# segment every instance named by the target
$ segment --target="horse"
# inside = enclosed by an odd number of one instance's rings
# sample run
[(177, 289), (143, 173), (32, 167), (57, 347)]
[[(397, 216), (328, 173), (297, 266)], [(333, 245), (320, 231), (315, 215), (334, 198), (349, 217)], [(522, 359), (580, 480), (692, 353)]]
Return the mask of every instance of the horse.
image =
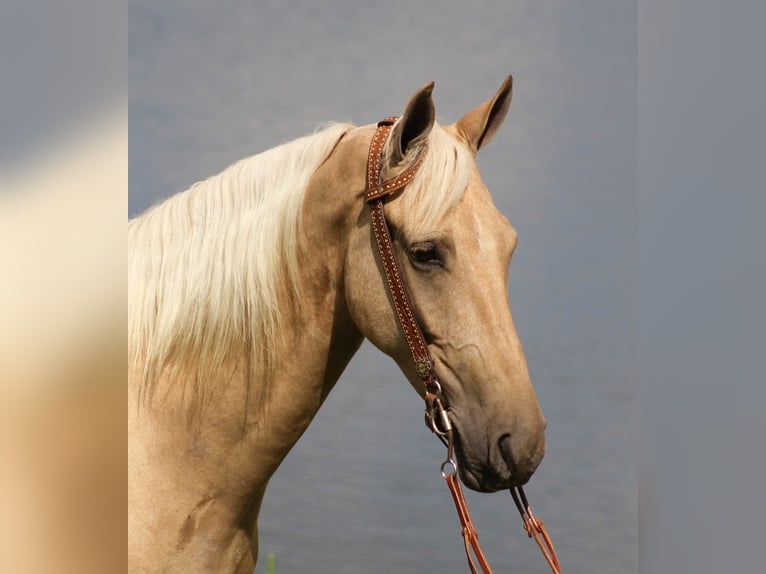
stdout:
[[(365, 198), (368, 151), (377, 127), (332, 123), (311, 134), (243, 160), (155, 206), (128, 223), (129, 317), (128, 323), (129, 563), (130, 572), (253, 572), (258, 553), (257, 518), (270, 477), (306, 429), (365, 337), (396, 362), (419, 395), (425, 395), (384, 283)], [(507, 289), (508, 271), (518, 234), (494, 204), (477, 168), (476, 153), (490, 142), (504, 120), (511, 102), (512, 80), (509, 76), (494, 96), (449, 126), (437, 122), (430, 83), (414, 93), (388, 134), (379, 164), (382, 178), (394, 177), (420, 163), (406, 187), (385, 201), (385, 214), (404, 282), (440, 382), (445, 407), (454, 428), (459, 479), (472, 490), (488, 493), (528, 482), (545, 453), (545, 421), (532, 386), (522, 346), (512, 319)]]

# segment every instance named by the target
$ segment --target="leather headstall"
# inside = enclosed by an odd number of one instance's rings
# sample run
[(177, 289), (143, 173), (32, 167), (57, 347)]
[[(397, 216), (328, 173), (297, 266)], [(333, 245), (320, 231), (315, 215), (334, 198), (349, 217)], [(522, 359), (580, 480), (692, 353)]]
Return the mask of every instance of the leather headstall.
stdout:
[[(426, 424), (447, 447), (447, 459), (442, 465), (442, 475), (450, 490), (461, 524), (466, 556), (472, 574), (479, 574), (471, 554), (471, 550), (484, 574), (493, 574), (478, 541), (478, 534), (471, 518), (457, 473), (457, 463), (454, 456), (454, 432), (447, 409), (444, 404), (441, 386), (434, 371), (434, 364), (421, 328), (415, 316), (412, 304), (394, 248), (392, 237), (385, 217), (384, 204), (387, 198), (405, 188), (414, 178), (427, 152), (425, 142), (414, 162), (398, 175), (385, 180), (381, 179), (385, 146), (397, 117), (388, 117), (378, 123), (370, 145), (368, 156), (365, 201), (369, 204), (373, 231), (387, 287), (392, 300), (396, 317), (408, 347), (417, 374), (424, 384), (426, 408)], [(529, 537), (534, 537), (553, 573), (561, 574), (559, 563), (549, 537), (542, 523), (532, 513), (522, 487), (517, 487), (511, 491)]]

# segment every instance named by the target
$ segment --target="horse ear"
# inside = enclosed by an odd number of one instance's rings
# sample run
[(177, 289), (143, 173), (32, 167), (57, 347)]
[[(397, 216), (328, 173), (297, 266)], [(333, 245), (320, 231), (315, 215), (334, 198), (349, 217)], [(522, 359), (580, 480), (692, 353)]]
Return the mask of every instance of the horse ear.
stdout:
[(472, 148), (476, 152), (488, 143), (502, 124), (511, 103), (512, 89), (512, 77), (508, 76), (503, 83), (493, 98), (485, 102), (463, 116), (454, 126), (458, 132)]
[(395, 124), (392, 130), (390, 142), (394, 143), (391, 149), (389, 160), (392, 166), (397, 164), (405, 158), (408, 151), (418, 146), (427, 138), (435, 122), (435, 109), (431, 95), (434, 87), (434, 82), (430, 82), (415, 93), (409, 101), (402, 116)]

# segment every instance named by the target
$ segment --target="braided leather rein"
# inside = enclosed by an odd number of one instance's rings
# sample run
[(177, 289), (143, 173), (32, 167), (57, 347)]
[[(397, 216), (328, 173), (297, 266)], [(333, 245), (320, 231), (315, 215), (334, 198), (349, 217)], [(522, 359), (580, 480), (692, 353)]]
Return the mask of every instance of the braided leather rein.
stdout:
[[(396, 117), (388, 117), (379, 122), (371, 142), (368, 156), (365, 200), (370, 206), (372, 228), (383, 268), (386, 285), (391, 296), (396, 317), (405, 339), (417, 373), (424, 385), (426, 406), (425, 413), (426, 424), (447, 447), (447, 458), (441, 466), (441, 473), (451, 493), (461, 524), (467, 561), (472, 574), (478, 574), (474, 556), (484, 574), (492, 574), (491, 568), (479, 544), (477, 531), (472, 520), (457, 473), (458, 466), (454, 456), (454, 430), (442, 397), (441, 386), (435, 373), (433, 361), (428, 350), (422, 330), (414, 314), (406, 286), (394, 250), (393, 243), (385, 217), (384, 199), (401, 190), (412, 181), (422, 162), (426, 152), (425, 145), (412, 165), (395, 177), (382, 181), (381, 177), (384, 149)], [(561, 569), (550, 538), (542, 522), (536, 518), (532, 512), (523, 489), (519, 486), (509, 489), (515, 504), (522, 518), (524, 527), (529, 537), (534, 539), (554, 574), (561, 574)]]

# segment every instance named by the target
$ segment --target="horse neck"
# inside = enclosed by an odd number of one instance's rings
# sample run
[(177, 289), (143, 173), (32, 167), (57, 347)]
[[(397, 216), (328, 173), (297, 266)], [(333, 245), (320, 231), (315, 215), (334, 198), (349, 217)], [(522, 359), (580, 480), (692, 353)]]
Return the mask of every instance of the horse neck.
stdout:
[[(290, 449), (305, 431), (362, 341), (362, 336), (354, 324), (346, 307), (342, 273), (345, 256), (342, 237), (327, 232), (328, 223), (317, 203), (323, 201), (321, 189), (310, 186), (303, 208), (303, 236), (298, 254), (299, 284), (294, 286), (299, 298), (288, 292), (281, 295), (279, 330), (267, 359), (254, 356), (246, 346), (232, 354), (220, 372), (219, 380), (207, 382), (215, 389), (202, 407), (187, 395), (194, 382), (189, 380), (168, 390), (172, 398), (152, 411), (162, 419), (167, 432), (189, 443), (209, 445), (201, 457), (211, 461), (211, 467), (256, 491), (262, 488)], [(223, 454), (238, 451), (246, 453), (242, 459), (226, 455), (226, 461), (216, 459)]]
[[(188, 564), (191, 572), (221, 567), (222, 555), (253, 556), (246, 561), (250, 572), (257, 555), (256, 519), (269, 478), (308, 426), (363, 338), (348, 317), (337, 280), (326, 275), (333, 272), (338, 256), (316, 244), (316, 249), (300, 257), (307, 296), (301, 307), (288, 308), (280, 325), (281, 335), (271, 367), (250, 368), (245, 352), (232, 360), (233, 368), (223, 369), (214, 394), (197, 418), (191, 419), (180, 401), (168, 400), (153, 406), (150, 413), (131, 414), (129, 423), (132, 443), (129, 497), (132, 520), (141, 527), (133, 530), (134, 548), (150, 549), (138, 554), (131, 552), (132, 564), (162, 564), (173, 556), (169, 569)], [(268, 381), (265, 393), (257, 389), (264, 381)], [(320, 289), (320, 276), (328, 280)]]
[(301, 230), (298, 253), (299, 285), (295, 286), (299, 297), (286, 296), (283, 315), (280, 324), (280, 336), (269, 372), (265, 374), (270, 381), (268, 395), (264, 403), (262, 422), (264, 431), (259, 434), (259, 443), (275, 441), (282, 450), (276, 457), (277, 464), (306, 429), (363, 340), (363, 336), (355, 324), (347, 307), (344, 284), (347, 238), (363, 206), (367, 149), (372, 130), (359, 128), (341, 140), (330, 156), (317, 170), (309, 182), (302, 205)]

